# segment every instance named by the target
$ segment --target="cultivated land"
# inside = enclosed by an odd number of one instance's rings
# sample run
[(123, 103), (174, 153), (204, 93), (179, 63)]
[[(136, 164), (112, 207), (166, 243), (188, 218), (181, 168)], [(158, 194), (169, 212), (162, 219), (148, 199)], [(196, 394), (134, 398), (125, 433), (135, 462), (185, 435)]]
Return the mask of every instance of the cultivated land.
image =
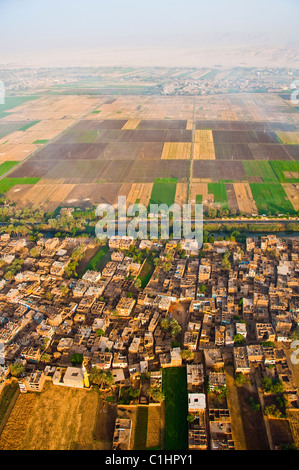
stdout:
[[(128, 205), (138, 201), (147, 206), (150, 200), (156, 200), (156, 178), (176, 178), (178, 186), (175, 201), (181, 203), (196, 201), (196, 196), (202, 196), (205, 208), (215, 205), (249, 214), (258, 213), (292, 213), (298, 209), (298, 205), (291, 191), (296, 192), (296, 188), (284, 191), (284, 187), (276, 186), (279, 195), (277, 199), (267, 191), (267, 183), (299, 183), (299, 115), (283, 95), (254, 93), (201, 96), (158, 96), (144, 95), (126, 96), (74, 94), (69, 90), (67, 95), (49, 95), (29, 97), (15, 97), (3, 108), (0, 120), (0, 172), (5, 181), (0, 187), (17, 205), (37, 205), (46, 210), (54, 210), (58, 206), (77, 206), (86, 207), (104, 202), (116, 204), (118, 195), (128, 195)], [(197, 184), (221, 183), (221, 192), (212, 190), (195, 189)], [(24, 183), (18, 178), (33, 178), (40, 178), (36, 187), (19, 187)], [(158, 199), (166, 203), (175, 199), (163, 190)], [(262, 202), (264, 191), (269, 199), (266, 204)], [(257, 188), (253, 184), (266, 185)]]
[(78, 390), (67, 387), (55, 387), (50, 383), (46, 383), (43, 392), (39, 394), (31, 393), (19, 396), (1, 435), (0, 450), (92, 450), (111, 449), (114, 428), (113, 411), (113, 406), (102, 402), (97, 391)]

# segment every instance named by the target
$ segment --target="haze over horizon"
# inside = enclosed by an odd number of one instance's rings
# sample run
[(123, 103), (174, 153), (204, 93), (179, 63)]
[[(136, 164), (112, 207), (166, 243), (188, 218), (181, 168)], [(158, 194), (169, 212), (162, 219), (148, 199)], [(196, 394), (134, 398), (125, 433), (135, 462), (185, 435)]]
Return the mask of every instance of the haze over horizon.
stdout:
[(295, 0), (253, 0), (249, 2), (244, 0), (213, 0), (206, 2), (199, 0), (167, 0), (147, 2), (112, 0), (108, 3), (94, 0), (86, 0), (83, 4), (78, 0), (51, 1), (29, 0), (25, 3), (18, 0), (1, 0), (0, 5), (0, 64), (7, 66), (129, 66), (211, 66), (215, 65), (232, 66), (240, 65), (275, 66), (294, 68), (299, 67), (299, 38), (297, 21), (299, 10), (299, 3)]

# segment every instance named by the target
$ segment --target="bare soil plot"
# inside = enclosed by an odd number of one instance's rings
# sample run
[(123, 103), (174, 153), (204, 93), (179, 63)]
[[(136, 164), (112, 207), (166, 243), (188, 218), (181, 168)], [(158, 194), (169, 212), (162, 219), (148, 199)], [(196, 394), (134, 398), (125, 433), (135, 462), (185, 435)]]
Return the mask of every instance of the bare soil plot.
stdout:
[(178, 143), (169, 142), (165, 142), (164, 144), (162, 153), (161, 158), (164, 159), (190, 159), (191, 153), (191, 143), (178, 142)]
[(136, 183), (139, 182), (153, 182), (157, 178), (177, 178), (179, 182), (186, 182), (189, 174), (189, 160), (152, 160), (154, 161), (146, 160), (144, 161), (136, 160), (133, 164), (125, 179), (128, 182)]
[(149, 143), (137, 142), (128, 143), (127, 141), (123, 143), (119, 143), (101, 144), (106, 146), (103, 152), (100, 157), (102, 159), (109, 160), (113, 159), (122, 160), (134, 160), (138, 159), (143, 160), (160, 160), (163, 148), (163, 142), (153, 142)]
[(293, 439), (290, 427), (289, 421), (286, 419), (268, 419), (269, 426), (271, 434), (273, 445), (278, 447), (282, 445), (283, 444), (291, 444), (293, 443)]
[(62, 205), (65, 200), (73, 189), (75, 185), (73, 184), (44, 184), (40, 182), (35, 185), (28, 185), (31, 187), (26, 191), (20, 191), (20, 185), (16, 186), (9, 191), (8, 195), (12, 200), (16, 199), (18, 203), (23, 206), (37, 206), (42, 208), (47, 211), (51, 211), (55, 210), (58, 206)]
[(182, 205), (187, 203), (188, 195), (188, 184), (186, 183), (177, 183), (176, 190), (175, 199), (174, 203), (179, 204), (181, 207)]
[(232, 121), (214, 120), (197, 120), (195, 124), (196, 124), (196, 129), (211, 129), (217, 131), (239, 131), (274, 132), (295, 132), (297, 128), (295, 124), (286, 123), (282, 122), (258, 121), (252, 121), (236, 120)]
[(138, 129), (142, 129), (146, 130), (151, 129), (185, 129), (186, 131), (187, 122), (186, 120), (168, 119), (160, 120), (154, 119), (152, 120), (141, 120), (138, 126)]
[(249, 144), (245, 143), (214, 143), (216, 159), (221, 160), (249, 160), (253, 159), (253, 155), (250, 149)]
[(92, 205), (97, 205), (103, 203), (107, 203), (113, 205), (117, 203), (118, 199), (118, 195), (127, 196), (121, 188), (123, 188), (123, 185), (114, 183), (108, 184), (91, 183), (89, 184), (76, 184), (73, 189), (68, 195), (63, 204), (64, 206), (71, 207), (77, 206), (84, 207), (89, 207)]
[(254, 411), (250, 408), (249, 398), (253, 397), (254, 401), (258, 403), (258, 394), (255, 385), (247, 384), (240, 386), (235, 384), (233, 368), (232, 366), (226, 366), (225, 371), (228, 390), (227, 398), (231, 417), (232, 433), (235, 444), (235, 448), (238, 450), (269, 450), (269, 444), (267, 438), (266, 430), (262, 410)]
[(229, 208), (231, 210), (236, 210), (236, 212), (239, 208), (236, 193), (235, 195), (234, 184), (230, 183), (227, 183), (226, 186), (227, 196)]
[(261, 144), (249, 143), (248, 145), (251, 152), (255, 160), (289, 160), (291, 159), (290, 155), (286, 152), (285, 146), (278, 144)]
[(246, 131), (247, 130), (241, 131), (217, 131), (213, 130), (213, 138), (215, 143), (278, 143), (277, 135), (273, 132), (268, 132)]
[(164, 410), (164, 406), (148, 406), (148, 420), (147, 435), (146, 446), (147, 448), (158, 447), (162, 446), (161, 438), (165, 425)]
[[(51, 169), (56, 166), (57, 162), (49, 160), (47, 161), (42, 161), (30, 159), (21, 165), (10, 173), (9, 177), (17, 178), (22, 177), (37, 177), (41, 178)], [(53, 179), (59, 179), (64, 175), (61, 173), (56, 175)]]
[(239, 211), (243, 212), (245, 214), (257, 214), (258, 212), (255, 202), (253, 198), (250, 186), (248, 183), (235, 183), (233, 184)]
[(283, 147), (285, 148), (284, 149), (288, 154), (292, 160), (299, 160), (299, 145), (287, 145)]
[(246, 176), (242, 161), (233, 161), (203, 160), (194, 160), (193, 163), (193, 174), (194, 178), (201, 178), (206, 179), (213, 178), (214, 181), (221, 180), (227, 180), (231, 181), (246, 180)]
[(51, 161), (47, 161), (42, 163), (52, 163), (48, 170), (43, 175), (45, 178), (54, 179), (64, 178), (64, 183), (72, 183), (76, 184), (85, 183), (96, 183), (103, 175), (103, 173), (108, 166), (109, 162), (97, 160), (75, 160)]
[(4, 162), (5, 161), (22, 161), (39, 148), (38, 145), (30, 144), (15, 144), (5, 143), (0, 146), (0, 163)]
[(64, 160), (88, 160), (103, 159), (105, 149), (108, 144), (100, 143), (94, 143), (90, 144), (86, 143), (79, 143), (75, 144), (71, 143), (60, 144), (55, 142), (48, 145), (33, 156), (31, 160), (48, 160), (52, 161), (55, 160), (59, 161)]

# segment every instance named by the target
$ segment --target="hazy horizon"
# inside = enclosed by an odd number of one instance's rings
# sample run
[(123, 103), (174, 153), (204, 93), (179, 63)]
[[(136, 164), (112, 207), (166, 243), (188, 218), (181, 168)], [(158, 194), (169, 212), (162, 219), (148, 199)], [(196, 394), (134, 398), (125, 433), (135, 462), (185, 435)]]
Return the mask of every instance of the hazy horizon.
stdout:
[(0, 54), (0, 65), (52, 66), (69, 65), (83, 66), (128, 65), (144, 66), (151, 65), (181, 66), (244, 65), (270, 65), (294, 68), (298, 66), (299, 37), (297, 24), (299, 5), (296, 0), (253, 0), (249, 1), (239, 0), (213, 0), (206, 2), (199, 0), (168, 0), (145, 2), (112, 0), (108, 3), (94, 0), (87, 0), (83, 3), (77, 0), (51, 1), (29, 0), (25, 3), (18, 0), (0, 0), (0, 41), (2, 46)]

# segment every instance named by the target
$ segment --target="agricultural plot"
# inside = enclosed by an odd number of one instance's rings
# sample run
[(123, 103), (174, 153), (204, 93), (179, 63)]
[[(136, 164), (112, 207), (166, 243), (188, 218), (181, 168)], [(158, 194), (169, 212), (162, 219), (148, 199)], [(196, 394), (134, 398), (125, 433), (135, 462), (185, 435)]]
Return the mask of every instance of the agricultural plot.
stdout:
[(258, 212), (251, 190), (249, 183), (234, 183), (233, 185), (239, 211), (245, 214), (257, 214)]
[[(37, 206), (42, 208), (48, 211), (53, 211), (60, 205), (62, 201), (66, 200), (71, 191), (74, 189), (75, 185), (71, 184), (44, 184), (40, 183), (34, 184), (30, 183), (22, 192), (22, 188), (21, 184), (17, 184), (9, 191), (9, 195), (11, 199), (15, 201), (18, 200), (20, 205), (24, 207), (28, 206)], [(30, 181), (32, 180), (30, 177)]]
[(284, 183), (282, 185), (290, 201), (293, 206), (295, 211), (299, 211), (299, 184), (294, 184)]
[(212, 130), (195, 130), (194, 133), (194, 142), (197, 143), (213, 143), (214, 139), (213, 138), (213, 134)]
[(140, 122), (140, 119), (130, 119), (128, 120), (127, 120), (125, 124), (124, 124), (122, 128), (123, 130), (130, 129), (136, 129), (138, 126)]
[(228, 204), (229, 209), (232, 210), (238, 211), (239, 209), (237, 198), (237, 196), (234, 189), (234, 184), (232, 183), (228, 183), (224, 186), (226, 186), (227, 199), (227, 204), (225, 200), (224, 204), (222, 204), (223, 208), (226, 208), (226, 205)]
[(177, 178), (156, 178), (153, 186), (149, 204), (166, 204), (169, 206), (173, 204), (175, 199), (177, 182)]
[(281, 182), (288, 183), (286, 182), (293, 183), (299, 183), (299, 162), (295, 161), (271, 161), (270, 164), (278, 179)]
[(2, 123), (0, 119), (0, 135), (1, 143), (2, 143), (6, 140), (3, 138), (17, 131), (22, 131), (26, 125), (30, 125), (33, 123), (27, 124), (25, 121), (21, 122), (6, 122)]
[(203, 160), (199, 160), (197, 161), (193, 161), (193, 177), (206, 180), (215, 181), (225, 180), (229, 182), (234, 181), (246, 180), (246, 174), (243, 166), (242, 161), (238, 161), (232, 162), (233, 161)]
[(164, 144), (161, 158), (164, 159), (190, 159), (191, 151), (191, 143), (184, 143), (178, 142), (180, 143), (165, 142)]
[[(147, 207), (149, 203), (152, 191), (153, 185), (153, 183), (133, 183), (130, 188), (129, 193), (127, 197), (127, 204), (128, 206), (133, 205), (137, 203), (139, 203)], [(123, 193), (120, 194), (123, 195)]]
[(289, 145), (295, 145), (293, 144), (299, 145), (299, 132), (287, 132), (279, 131), (281, 132), (277, 132), (277, 134), (279, 138), (284, 144)]
[(0, 164), (0, 176), (1, 176), (10, 170), (16, 165), (20, 162), (17, 161), (7, 161)]
[(214, 195), (214, 203), (218, 205), (220, 205), (224, 208), (228, 208), (228, 200), (226, 186), (224, 183), (209, 183), (208, 186), (208, 191)]
[(198, 143), (194, 143), (193, 148), (193, 156), (194, 160), (215, 160), (216, 156), (215, 155), (215, 150), (214, 143), (212, 142), (200, 142)]
[(294, 208), (289, 200), (285, 191), (283, 187), (280, 183), (250, 183), (250, 186), (254, 200), (258, 209), (258, 213), (261, 214), (267, 213), (272, 214), (277, 214), (286, 213), (291, 215), (295, 214)]
[(243, 165), (247, 176), (250, 182), (263, 182), (267, 183), (272, 182), (278, 182), (278, 178), (269, 161), (243, 161)]
[(176, 187), (175, 200), (174, 202), (182, 207), (182, 205), (187, 203), (188, 195), (188, 184), (186, 183), (182, 183), (178, 182)]
[(293, 144), (295, 145), (290, 145), (284, 146), (284, 148), (290, 157), (290, 159), (294, 160), (299, 161), (299, 145), (297, 145)]
[(8, 192), (8, 191), (16, 185), (32, 185), (36, 184), (39, 180), (39, 178), (4, 178), (0, 180), (0, 194)]
[(209, 193), (208, 184), (209, 183), (195, 182), (193, 181), (190, 186), (189, 201), (192, 204), (198, 203), (202, 203), (204, 206), (204, 211), (209, 205), (214, 203), (214, 195)]

